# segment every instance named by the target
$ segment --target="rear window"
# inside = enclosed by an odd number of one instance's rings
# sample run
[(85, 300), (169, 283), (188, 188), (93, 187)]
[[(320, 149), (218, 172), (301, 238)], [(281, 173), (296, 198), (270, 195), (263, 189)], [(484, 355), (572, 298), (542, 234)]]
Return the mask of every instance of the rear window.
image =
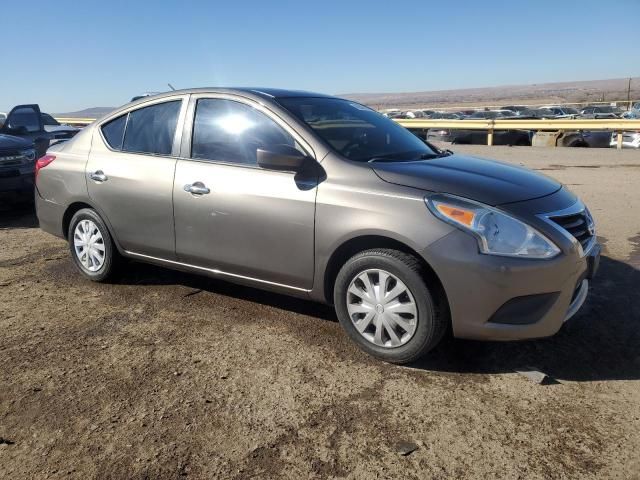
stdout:
[(123, 115), (109, 122), (102, 126), (102, 131), (105, 139), (108, 145), (113, 149), (120, 150), (122, 146), (127, 115)]
[(122, 150), (134, 153), (145, 153), (167, 155), (171, 154), (176, 127), (181, 105), (181, 100), (152, 105), (130, 112), (123, 141)]

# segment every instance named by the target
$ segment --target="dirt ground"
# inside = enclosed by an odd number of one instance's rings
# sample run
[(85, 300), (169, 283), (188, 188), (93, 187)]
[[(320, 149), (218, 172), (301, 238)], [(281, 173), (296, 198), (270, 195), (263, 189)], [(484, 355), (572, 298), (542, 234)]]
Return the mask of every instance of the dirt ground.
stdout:
[[(40, 231), (33, 213), (8, 209), (0, 213), (0, 479), (45, 478), (222, 478), (226, 479), (377, 478), (640, 478), (640, 213), (640, 152), (627, 151), (459, 146), (457, 150), (524, 164), (564, 181), (589, 204), (596, 219), (605, 254), (586, 307), (553, 338), (519, 343), (483, 343), (448, 339), (426, 359), (407, 369), (372, 360), (348, 341), (330, 308), (209, 279), (132, 263), (117, 284), (93, 284), (74, 271), (65, 243)], [(549, 381), (539, 384), (514, 371), (532, 366), (549, 375)], [(404, 441), (416, 450), (401, 456)]]

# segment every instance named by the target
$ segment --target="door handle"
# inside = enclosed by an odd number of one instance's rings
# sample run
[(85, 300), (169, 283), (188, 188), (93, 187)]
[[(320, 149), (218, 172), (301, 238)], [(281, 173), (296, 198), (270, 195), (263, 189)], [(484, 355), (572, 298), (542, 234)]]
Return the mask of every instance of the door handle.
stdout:
[(209, 194), (211, 190), (207, 187), (201, 182), (195, 182), (192, 184), (188, 184), (184, 186), (184, 190), (194, 195), (198, 195)]
[(97, 182), (103, 182), (107, 180), (108, 180), (108, 178), (101, 169), (96, 171), (89, 174), (91, 179)]

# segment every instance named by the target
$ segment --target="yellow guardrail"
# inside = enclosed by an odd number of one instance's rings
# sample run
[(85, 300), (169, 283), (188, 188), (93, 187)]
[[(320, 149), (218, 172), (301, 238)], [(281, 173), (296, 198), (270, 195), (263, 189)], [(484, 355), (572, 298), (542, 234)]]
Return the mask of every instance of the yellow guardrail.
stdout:
[(410, 106), (396, 107), (379, 105), (379, 110), (384, 112), (393, 111), (409, 111), (424, 110), (447, 111), (472, 110), (478, 111), (487, 109), (492, 110), (498, 110), (502, 109), (504, 105), (515, 105), (530, 108), (536, 108), (554, 106), (572, 107), (581, 110), (586, 107), (599, 105), (606, 106), (617, 106), (631, 110), (633, 104), (640, 102), (640, 99), (628, 100), (615, 100), (605, 101), (571, 102), (524, 103), (516, 101), (508, 102), (504, 102), (500, 105), (490, 104), (478, 104), (471, 102), (453, 103), (453, 104), (438, 102), (431, 104), (423, 104)]
[(93, 118), (83, 118), (61, 117), (54, 117), (58, 122), (62, 124), (72, 125), (85, 126), (91, 123), (97, 119)]
[(407, 129), (428, 129), (433, 128), (470, 130), (487, 130), (487, 145), (493, 145), (493, 135), (495, 130), (524, 130), (579, 131), (606, 131), (617, 132), (617, 148), (622, 148), (623, 131), (640, 130), (640, 119), (578, 119), (530, 120), (506, 119), (456, 120), (405, 119), (393, 119)]

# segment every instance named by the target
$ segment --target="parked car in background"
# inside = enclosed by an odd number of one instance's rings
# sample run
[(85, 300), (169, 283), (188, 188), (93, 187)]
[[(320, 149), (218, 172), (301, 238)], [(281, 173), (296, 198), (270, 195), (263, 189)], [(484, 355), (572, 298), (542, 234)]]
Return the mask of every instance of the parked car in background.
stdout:
[[(527, 146), (531, 145), (532, 132), (525, 130), (494, 130), (493, 135), (493, 145), (508, 145)], [(452, 144), (487, 144), (488, 134), (488, 130), (469, 130), (451, 130), (449, 137)], [(489, 119), (498, 119), (507, 118), (511, 119), (518, 118), (509, 110), (481, 110), (467, 117), (468, 120)], [(428, 132), (426, 137), (430, 138)], [(436, 138), (430, 137), (434, 140)]]
[(508, 106), (502, 107), (502, 110), (508, 110), (512, 112), (516, 115), (520, 115), (520, 113), (524, 110), (528, 109), (530, 107), (519, 105), (514, 105), (512, 106)]
[(10, 111), (2, 128), (0, 128), (0, 133), (22, 138), (34, 144), (38, 158), (43, 155), (49, 146), (57, 141), (70, 139), (78, 133), (79, 129), (75, 127), (66, 126), (62, 126), (49, 115), (43, 114), (37, 104), (30, 104), (16, 106)]
[(530, 109), (526, 109), (520, 112), (520, 113), (516, 118), (521, 120), (530, 119), (551, 119), (559, 117), (555, 112), (550, 109), (546, 108), (532, 108)]
[(68, 240), (70, 256), (79, 272), (92, 281), (106, 281), (114, 275), (122, 256), (332, 304), (343, 329), (360, 348), (385, 361), (401, 363), (413, 362), (435, 347), (450, 328), (456, 337), (491, 340), (516, 340), (554, 335), (583, 305), (598, 264), (600, 250), (592, 217), (584, 204), (557, 181), (524, 168), (432, 148), (394, 122), (357, 102), (313, 93), (268, 89), (196, 89), (173, 92), (121, 108), (88, 127), (68, 142), (57, 143), (36, 163), (36, 207), (41, 229)]
[(584, 141), (587, 145), (579, 145), (593, 148), (609, 148), (611, 141), (611, 132), (607, 131), (598, 131), (595, 130), (591, 131), (582, 131), (581, 134)]
[(34, 166), (36, 158), (36, 153), (35, 146), (32, 141), (25, 139), (0, 133), (0, 201), (18, 201), (27, 200), (32, 201), (34, 197), (34, 189), (33, 185), (34, 173)]
[[(632, 148), (636, 149), (640, 148), (640, 131), (624, 131), (623, 134), (623, 139), (622, 148)], [(610, 147), (617, 147), (617, 133), (615, 132), (610, 135)]]
[(62, 125), (54, 118), (50, 115), (46, 113), (41, 113), (42, 121), (44, 130), (52, 134), (54, 139), (67, 139), (71, 138), (77, 134), (80, 129), (74, 126), (66, 125)]
[(580, 111), (574, 107), (560, 106), (544, 106), (543, 108), (547, 109), (554, 113), (558, 117), (564, 117), (575, 118), (580, 115)]
[[(437, 127), (426, 130), (411, 129), (414, 134), (430, 142), (450, 142), (454, 144), (487, 144), (488, 130), (464, 129), (452, 129)], [(531, 145), (532, 132), (525, 130), (494, 130), (493, 145), (511, 145), (524, 146)], [(484, 110), (475, 112), (470, 116), (465, 118), (469, 120), (511, 118), (518, 118), (513, 116), (513, 112), (506, 110)]]
[(464, 109), (462, 110), (461, 110), (454, 112), (455, 114), (460, 116), (461, 120), (462, 119), (466, 118), (476, 112), (474, 111), (476, 110)]
[(479, 110), (466, 117), (470, 120), (477, 119), (495, 119), (499, 118), (512, 117), (514, 116), (514, 112), (507, 110)]
[(455, 137), (455, 130), (443, 128), (431, 128), (426, 131), (426, 133), (418, 134), (419, 137), (423, 138), (429, 142), (452, 142)]
[(610, 118), (618, 118), (623, 113), (622, 110), (617, 107), (610, 106), (606, 105), (597, 105), (595, 106), (589, 106), (582, 109), (580, 113), (583, 118), (605, 119)]
[(460, 114), (456, 113), (448, 112), (433, 112), (430, 116), (429, 118), (432, 119), (454, 120), (458, 120), (462, 118)]

